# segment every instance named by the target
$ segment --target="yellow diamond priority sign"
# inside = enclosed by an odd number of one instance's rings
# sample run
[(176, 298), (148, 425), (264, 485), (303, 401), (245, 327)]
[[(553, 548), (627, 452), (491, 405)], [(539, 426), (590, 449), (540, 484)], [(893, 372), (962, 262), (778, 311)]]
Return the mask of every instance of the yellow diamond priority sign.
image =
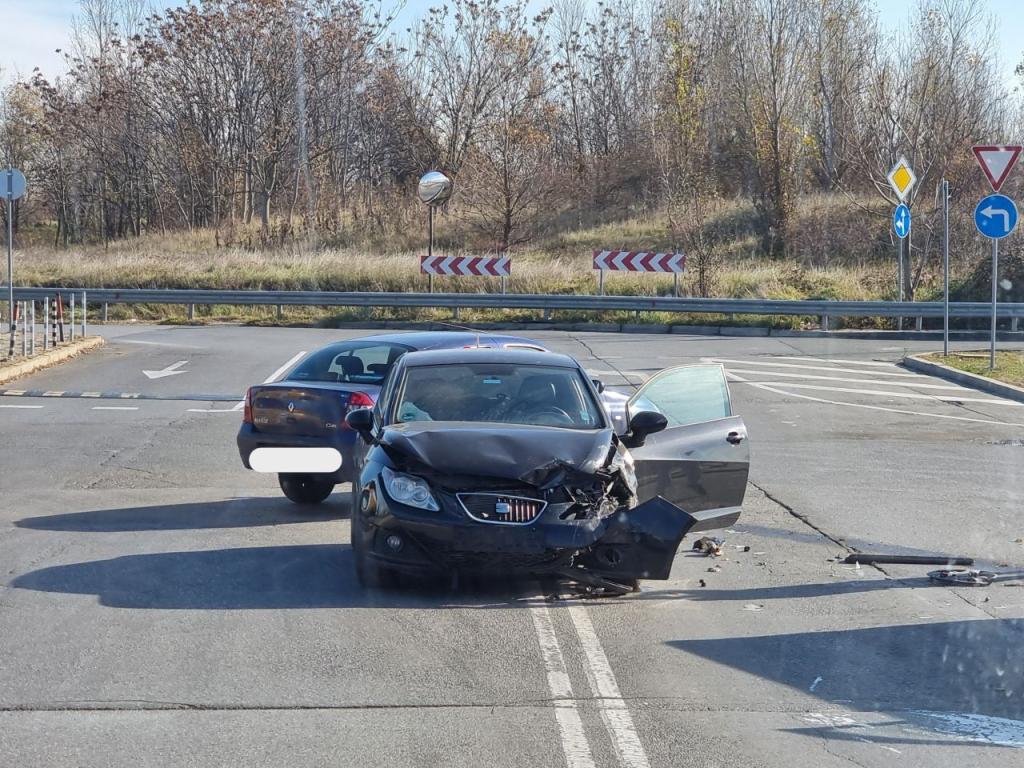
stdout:
[(889, 172), (887, 179), (901, 202), (905, 201), (916, 181), (916, 177), (905, 157), (901, 156), (898, 161)]

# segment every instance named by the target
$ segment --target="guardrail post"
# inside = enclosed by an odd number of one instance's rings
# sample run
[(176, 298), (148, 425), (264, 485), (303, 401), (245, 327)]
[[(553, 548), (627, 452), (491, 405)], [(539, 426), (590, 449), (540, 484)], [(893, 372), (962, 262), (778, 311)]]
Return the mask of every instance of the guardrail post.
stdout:
[(188, 310), (187, 317), (190, 321), (194, 319), (195, 311), (195, 304), (190, 303), (188, 306)]
[(918, 316), (916, 319), (916, 330), (918, 331), (922, 331), (923, 329), (923, 316)]
[(830, 332), (830, 316), (826, 315), (822, 315), (820, 319), (820, 326), (822, 331), (826, 332)]
[(278, 304), (276, 308), (276, 316), (278, 321), (283, 320), (283, 305)]
[(70, 341), (74, 341), (75, 337), (75, 314), (76, 304), (74, 291), (70, 291), (70, 302), (69, 306), (70, 312), (69, 339)]
[(102, 319), (105, 324), (108, 319), (108, 303), (103, 301), (102, 310)]
[(546, 307), (543, 311), (543, 320), (548, 322), (551, 318), (551, 309)]
[(1014, 316), (1011, 320), (1011, 331), (1016, 333), (1019, 329), (1019, 318)]
[(452, 313), (453, 319), (457, 320), (460, 319), (460, 307), (456, 306), (452, 308)]

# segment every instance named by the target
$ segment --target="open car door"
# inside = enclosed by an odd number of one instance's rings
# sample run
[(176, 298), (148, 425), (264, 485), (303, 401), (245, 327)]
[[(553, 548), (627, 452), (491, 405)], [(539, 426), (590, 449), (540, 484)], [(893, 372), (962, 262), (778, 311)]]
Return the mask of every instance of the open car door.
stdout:
[(606, 518), (605, 531), (597, 543), (577, 561), (580, 568), (591, 576), (621, 583), (634, 579), (668, 579), (679, 544), (685, 534), (728, 527), (738, 519), (750, 464), (746, 428), (741, 418), (733, 415), (724, 369), (720, 365), (702, 364), (667, 369), (655, 375), (631, 397), (626, 406), (626, 419), (645, 410), (662, 414), (669, 423), (663, 431), (649, 435), (643, 445), (629, 448), (635, 462), (638, 505), (631, 510), (621, 510)]
[(663, 370), (646, 382), (627, 402), (627, 420), (640, 411), (652, 411), (662, 414), (668, 421), (666, 429), (648, 436), (644, 444), (629, 450), (636, 464), (637, 494), (639, 503), (661, 496), (692, 515), (707, 510), (739, 507), (743, 501), (749, 468), (749, 452), (746, 427), (742, 419), (732, 413), (731, 401), (724, 368), (717, 364), (694, 364)]

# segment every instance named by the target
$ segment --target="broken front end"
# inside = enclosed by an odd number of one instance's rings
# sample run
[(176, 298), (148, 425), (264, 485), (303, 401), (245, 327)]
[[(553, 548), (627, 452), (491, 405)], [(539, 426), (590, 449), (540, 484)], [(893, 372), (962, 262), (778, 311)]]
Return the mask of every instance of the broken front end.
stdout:
[[(641, 579), (667, 579), (680, 541), (687, 532), (727, 526), (738, 518), (739, 508), (689, 513), (660, 496), (639, 502), (632, 458), (610, 429), (597, 434), (525, 426), (483, 430), (452, 425), (421, 430), (408, 424), (387, 430), (369, 456), (358, 507), (369, 555), (394, 570), (414, 571), (426, 568), (452, 570), (519, 571), (556, 574), (613, 590)], [(557, 461), (529, 462), (541, 459), (541, 454), (566, 457)], [(466, 445), (476, 446), (468, 455)]]

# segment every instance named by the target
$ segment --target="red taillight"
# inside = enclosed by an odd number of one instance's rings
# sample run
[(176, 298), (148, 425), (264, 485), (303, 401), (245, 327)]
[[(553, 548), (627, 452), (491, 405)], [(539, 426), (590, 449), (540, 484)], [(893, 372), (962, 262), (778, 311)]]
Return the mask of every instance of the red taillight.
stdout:
[[(361, 392), (353, 392), (349, 399), (346, 413), (356, 409), (367, 407), (373, 407), (375, 403), (373, 399), (368, 394)], [(351, 429), (343, 418), (340, 425), (340, 429)]]
[(243, 412), (243, 424), (253, 424), (252, 407), (252, 388), (249, 388), (246, 393)]
[(351, 396), (348, 404), (350, 410), (355, 408), (364, 407), (373, 407), (375, 403), (373, 399), (368, 394), (361, 392), (354, 392)]

